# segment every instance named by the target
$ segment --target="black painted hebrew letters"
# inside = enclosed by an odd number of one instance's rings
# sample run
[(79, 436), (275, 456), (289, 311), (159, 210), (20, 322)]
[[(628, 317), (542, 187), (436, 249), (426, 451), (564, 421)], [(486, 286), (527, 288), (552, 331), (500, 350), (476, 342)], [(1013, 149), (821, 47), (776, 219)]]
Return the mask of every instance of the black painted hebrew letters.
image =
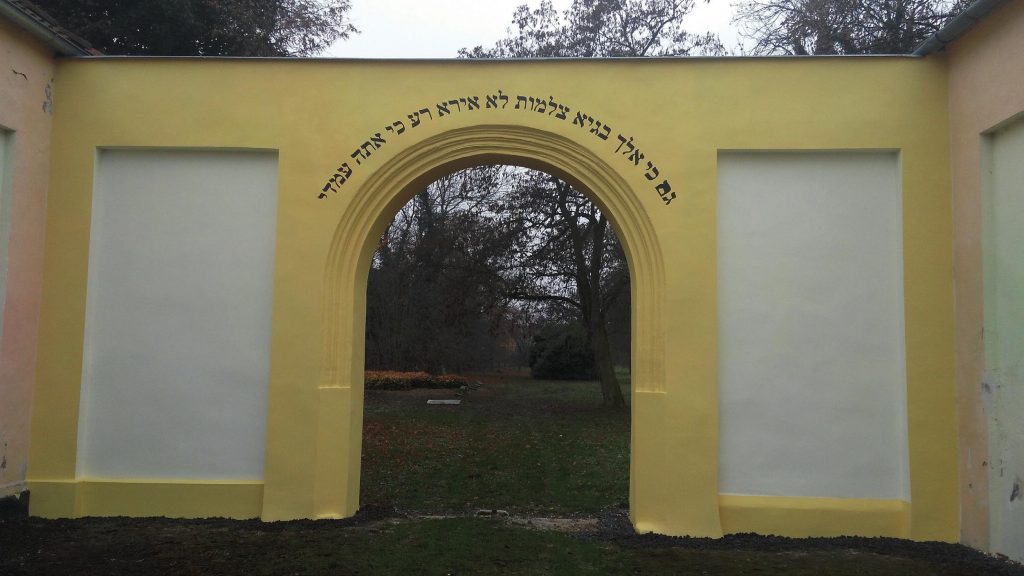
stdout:
[(666, 205), (670, 204), (672, 200), (676, 198), (676, 194), (672, 190), (667, 180), (660, 184), (655, 187), (659, 194)]
[[(469, 95), (442, 100), (430, 107), (424, 107), (406, 114), (407, 123), (401, 119), (393, 121), (374, 133), (350, 153), (350, 157), (358, 167), (369, 161), (375, 151), (382, 149), (389, 141), (417, 128), (426, 122), (447, 121), (442, 119), (462, 113), (481, 110), (480, 95)], [(564, 121), (584, 131), (579, 133), (595, 137), (602, 141), (609, 141), (613, 132), (611, 126), (596, 117), (577, 110), (574, 116), (569, 116), (573, 111), (570, 107), (556, 101), (552, 95), (547, 98), (520, 94), (514, 96), (515, 102), (513, 109), (523, 113), (535, 113), (547, 116), (555, 121)], [(616, 134), (618, 142), (614, 152), (641, 170), (647, 181), (654, 182), (660, 178), (660, 169), (637, 147), (632, 136), (620, 134)], [(331, 176), (318, 194), (318, 199), (326, 199), (330, 193), (338, 193), (343, 185), (353, 177), (354, 171), (349, 162), (344, 162)], [(483, 95), (483, 110), (503, 110), (507, 108), (512, 98), (499, 89), (496, 93)], [(666, 206), (678, 196), (666, 179), (653, 188)]]
[[(647, 173), (645, 173), (645, 177), (649, 180), (653, 181), (660, 175), (660, 171), (657, 168), (652, 162), (648, 161), (647, 163), (648, 169)], [(653, 172), (653, 174), (650, 173)]]

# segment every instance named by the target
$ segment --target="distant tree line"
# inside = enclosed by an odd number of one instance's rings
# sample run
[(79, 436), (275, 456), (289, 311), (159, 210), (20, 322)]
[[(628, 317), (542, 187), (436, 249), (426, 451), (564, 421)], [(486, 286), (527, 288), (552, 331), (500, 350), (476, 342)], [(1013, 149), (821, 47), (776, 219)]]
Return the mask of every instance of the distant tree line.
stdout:
[[(33, 0), (39, 6), (103, 52), (115, 55), (314, 56), (335, 42), (358, 32), (348, 19), (351, 0)], [(460, 50), (460, 56), (469, 58), (608, 57), (723, 55), (727, 52), (716, 34), (688, 31), (683, 24), (696, 0), (576, 0), (565, 10), (559, 13), (549, 0), (543, 0), (534, 7), (524, 3), (514, 12), (509, 34), (489, 48), (478, 46)], [(756, 54), (907, 54), (970, 4), (972, 0), (740, 0), (734, 20), (742, 35), (753, 43), (749, 50)]]
[(416, 370), (441, 373), (493, 368), (510, 362), (509, 337), (516, 333), (515, 323), (518, 319), (508, 305), (502, 275), (511, 267), (519, 240), (515, 222), (500, 213), (502, 168), (489, 167), (461, 172), (440, 179), (417, 193), (398, 213), (382, 235), (371, 265), (367, 295), (366, 362), (369, 369)]
[(584, 195), (546, 173), (510, 166), (486, 166), (462, 171), (440, 179), (419, 192), (401, 209), (382, 235), (372, 262), (367, 291), (366, 360), (369, 369), (424, 370), (437, 373), (519, 366), (537, 360), (537, 341), (572, 343), (570, 355), (588, 358), (579, 371), (555, 373), (545, 367), (563, 362), (549, 351), (542, 360), (538, 377), (594, 377), (599, 369), (598, 356), (612, 374), (614, 363), (629, 363), (629, 273), (622, 248), (606, 218)]

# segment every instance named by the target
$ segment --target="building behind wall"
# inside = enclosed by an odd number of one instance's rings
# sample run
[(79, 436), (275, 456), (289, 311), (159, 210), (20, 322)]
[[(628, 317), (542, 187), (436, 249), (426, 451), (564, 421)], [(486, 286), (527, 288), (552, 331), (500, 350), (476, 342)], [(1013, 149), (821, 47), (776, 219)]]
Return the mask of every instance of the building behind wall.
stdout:
[(1024, 232), (1024, 63), (1024, 0), (1005, 2), (978, 2), (974, 9), (992, 12), (974, 14), (982, 21), (958, 37), (947, 34), (944, 39), (952, 43), (938, 56), (947, 60), (949, 76), (951, 164), (954, 217), (954, 264), (956, 300), (957, 373), (963, 542), (1024, 561)]
[(35, 374), (38, 322), (41, 296), (43, 249), (45, 234), (46, 200), (49, 172), (51, 119), (54, 107), (53, 77), (56, 57), (92, 54), (87, 44), (63, 30), (53, 21), (27, 3), (14, 0), (0, 0), (0, 475), (0, 499), (19, 498), (24, 491), (28, 461), (29, 420)]

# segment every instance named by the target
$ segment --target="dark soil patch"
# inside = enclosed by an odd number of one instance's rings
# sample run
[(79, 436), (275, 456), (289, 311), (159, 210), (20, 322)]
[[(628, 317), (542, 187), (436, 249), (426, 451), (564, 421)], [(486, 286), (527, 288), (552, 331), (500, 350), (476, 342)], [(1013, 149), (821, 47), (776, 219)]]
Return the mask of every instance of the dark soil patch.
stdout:
[(612, 536), (608, 540), (625, 549), (666, 549), (727, 552), (731, 551), (806, 554), (817, 552), (835, 555), (852, 554), (870, 554), (883, 558), (911, 560), (943, 566), (941, 574), (983, 574), (995, 576), (1024, 576), (1024, 566), (988, 555), (964, 546), (938, 542), (914, 542), (892, 538), (840, 537), (822, 538), (790, 538), (747, 533), (730, 535), (720, 539), (675, 537), (651, 534), (641, 535)]
[(0, 520), (10, 520), (27, 517), (29, 505), (29, 491), (24, 491), (19, 494), (0, 498)]
[(304, 521), (263, 523), (258, 521), (91, 518), (74, 520), (0, 519), (0, 575), (105, 575), (116, 576), (305, 574), (309, 575), (430, 574), (630, 574), (840, 576), (1024, 576), (1024, 567), (989, 557), (962, 546), (875, 538), (793, 539), (740, 534), (718, 540), (625, 534), (619, 513), (600, 518), (598, 532), (575, 534), (534, 530), (496, 519), (457, 518), (438, 520), (407, 519), (388, 509), (370, 509), (351, 519), (336, 521)]

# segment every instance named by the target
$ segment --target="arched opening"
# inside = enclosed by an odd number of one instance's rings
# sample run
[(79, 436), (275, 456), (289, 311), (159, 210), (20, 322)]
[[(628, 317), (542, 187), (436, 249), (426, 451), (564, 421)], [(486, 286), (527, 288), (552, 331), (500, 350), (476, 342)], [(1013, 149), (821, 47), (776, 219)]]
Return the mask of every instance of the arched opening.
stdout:
[(515, 126), (479, 126), (447, 132), (420, 142), (396, 154), (371, 175), (348, 204), (336, 232), (329, 257), (325, 281), (324, 332), (319, 394), (317, 456), (314, 484), (314, 506), (317, 517), (348, 516), (358, 509), (361, 439), (363, 426), (366, 284), (374, 250), (391, 217), (420, 189), (442, 176), (473, 165), (504, 164), (543, 170), (586, 192), (617, 230), (631, 271), (632, 322), (631, 380), (634, 399), (638, 393), (649, 393), (650, 399), (642, 403), (633, 402), (630, 459), (630, 512), (635, 524), (646, 508), (656, 517), (658, 490), (650, 490), (650, 496), (639, 496), (636, 478), (639, 469), (658, 460), (653, 431), (658, 424), (656, 403), (663, 396), (665, 356), (662, 319), (663, 262), (646, 210), (621, 176), (580, 144), (551, 133)]
[(369, 271), (366, 322), (366, 367), (360, 504), (434, 513), (502, 509), (516, 514), (571, 515), (622, 510), (628, 506), (629, 400), (629, 272), (621, 246), (608, 220), (586, 195), (548, 173), (514, 166), (485, 165), (443, 176), (419, 191), (399, 210), (380, 238)]

